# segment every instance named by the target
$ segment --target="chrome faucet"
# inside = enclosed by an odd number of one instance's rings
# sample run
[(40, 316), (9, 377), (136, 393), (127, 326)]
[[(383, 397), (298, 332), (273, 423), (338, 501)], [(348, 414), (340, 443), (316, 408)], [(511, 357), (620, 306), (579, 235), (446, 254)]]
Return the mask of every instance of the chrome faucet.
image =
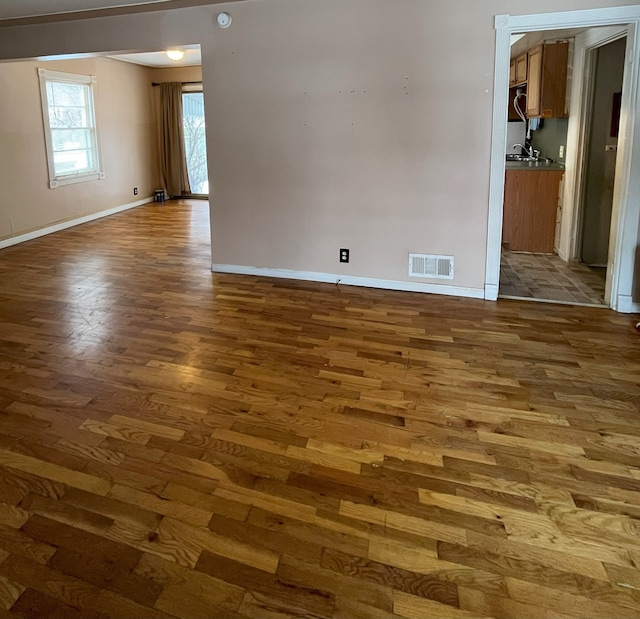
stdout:
[(514, 149), (519, 148), (520, 148), (526, 152), (530, 158), (537, 160), (540, 154), (539, 150), (532, 149), (534, 148), (530, 146), (528, 148), (527, 146), (519, 143), (515, 143), (513, 147)]

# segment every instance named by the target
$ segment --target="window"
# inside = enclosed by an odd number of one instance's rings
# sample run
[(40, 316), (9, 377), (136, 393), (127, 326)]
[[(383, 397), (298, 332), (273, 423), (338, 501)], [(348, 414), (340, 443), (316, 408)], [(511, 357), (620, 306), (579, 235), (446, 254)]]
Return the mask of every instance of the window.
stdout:
[(89, 180), (105, 178), (101, 171), (96, 128), (93, 92), (96, 77), (50, 71), (40, 68), (39, 72), (47, 155), (49, 171), (50, 187), (55, 188), (60, 185)]
[(209, 193), (209, 186), (207, 164), (204, 106), (203, 93), (194, 91), (188, 92), (183, 92), (183, 122), (186, 162), (190, 186), (192, 194), (200, 195)]

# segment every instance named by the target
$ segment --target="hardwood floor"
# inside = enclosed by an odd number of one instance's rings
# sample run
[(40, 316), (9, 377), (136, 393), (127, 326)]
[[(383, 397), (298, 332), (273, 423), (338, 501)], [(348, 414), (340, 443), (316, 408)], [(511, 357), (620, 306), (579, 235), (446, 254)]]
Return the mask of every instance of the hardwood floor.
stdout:
[(634, 329), (636, 318), (604, 310), (501, 300), (497, 303), (293, 281), (210, 274), (207, 204), (193, 201), (153, 204), (0, 251), (0, 617), (247, 617), (368, 618), (395, 617), (640, 617), (640, 338)]

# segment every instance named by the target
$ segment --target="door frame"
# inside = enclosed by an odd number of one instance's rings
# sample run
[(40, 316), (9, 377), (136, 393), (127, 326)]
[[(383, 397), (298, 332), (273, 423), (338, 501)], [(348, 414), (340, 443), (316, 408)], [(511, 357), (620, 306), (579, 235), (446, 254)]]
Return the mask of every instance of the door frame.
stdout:
[(571, 148), (571, 152), (582, 153), (582, 157), (576, 157), (572, 178), (575, 192), (568, 191), (566, 195), (566, 220), (563, 215), (561, 239), (557, 254), (564, 260), (578, 260), (580, 256), (586, 173), (586, 161), (591, 135), (590, 125), (593, 112), (593, 99), (595, 92), (595, 72), (596, 68), (595, 53), (599, 48), (627, 36), (628, 27), (612, 27), (596, 31), (590, 30), (576, 36), (575, 51), (573, 62), (574, 75), (582, 76), (582, 84), (578, 79), (573, 86), (571, 96), (571, 110), (575, 110), (575, 115), (569, 119), (569, 128), (567, 134), (567, 149)]
[[(638, 92), (640, 80), (640, 47), (637, 43), (637, 34), (640, 23), (640, 5), (631, 6), (518, 16), (500, 15), (495, 16), (496, 43), (495, 52), (493, 112), (485, 284), (485, 300), (497, 300), (499, 290), (505, 162), (510, 51), (511, 34), (546, 30), (614, 26), (627, 27), (627, 47), (618, 150), (612, 219), (612, 236), (616, 240), (610, 246), (610, 274), (607, 289), (608, 305), (618, 312), (640, 312), (640, 303), (634, 303), (632, 297), (634, 266), (640, 216), (640, 174), (632, 174), (631, 170), (640, 170), (640, 122), (636, 121), (640, 107)], [(567, 161), (566, 173), (570, 186), (564, 190), (576, 193), (576, 166)], [(574, 157), (578, 146), (575, 142)]]
[[(590, 126), (595, 85), (595, 53), (597, 49), (627, 36), (627, 48), (625, 54), (625, 67), (629, 66), (629, 33), (631, 26), (603, 28), (597, 31), (590, 30), (576, 37), (574, 60), (573, 64), (574, 74), (577, 78), (572, 85), (571, 102), (567, 140), (567, 152), (574, 154), (566, 173), (567, 179), (565, 186), (561, 227), (561, 237), (557, 254), (564, 260), (579, 260), (581, 252), (582, 226), (584, 214), (584, 194), (586, 182), (586, 160), (590, 137)], [(609, 243), (610, 251), (607, 260), (605, 298), (605, 303), (611, 307), (611, 292), (613, 280), (617, 232), (616, 215), (612, 207), (612, 218), (609, 233)], [(622, 172), (618, 168), (620, 157), (616, 157), (616, 177)], [(613, 198), (613, 206), (620, 204)], [(625, 86), (623, 75), (623, 92)]]

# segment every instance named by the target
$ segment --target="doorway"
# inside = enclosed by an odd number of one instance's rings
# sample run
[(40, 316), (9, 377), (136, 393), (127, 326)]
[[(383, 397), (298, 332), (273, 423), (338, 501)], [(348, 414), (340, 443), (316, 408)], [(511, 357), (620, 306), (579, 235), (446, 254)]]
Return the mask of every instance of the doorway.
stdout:
[[(635, 251), (638, 241), (638, 224), (640, 217), (640, 185), (632, 172), (640, 163), (640, 152), (633, 146), (640, 143), (640, 128), (635, 120), (639, 103), (634, 96), (640, 77), (638, 71), (640, 51), (635, 44), (637, 26), (640, 22), (640, 7), (617, 7), (617, 8), (523, 16), (498, 15), (495, 20), (496, 34), (496, 67), (494, 77), (494, 94), (487, 258), (486, 262), (485, 299), (497, 300), (500, 278), (502, 227), (502, 207), (504, 191), (507, 101), (511, 35), (518, 32), (532, 33), (542, 30), (558, 32), (564, 29), (588, 29), (618, 24), (617, 29), (625, 29), (629, 41), (621, 99), (620, 140), (618, 146), (614, 187), (607, 283), (604, 303), (618, 311), (627, 312), (638, 311), (640, 305), (632, 299)], [(578, 161), (571, 161), (572, 154), (584, 147), (580, 130), (570, 120), (567, 141), (567, 160), (562, 217), (562, 237), (559, 241), (559, 252), (565, 261), (577, 245), (575, 219), (579, 217), (579, 210), (576, 206), (581, 168)], [(574, 76), (581, 75), (586, 52), (584, 48), (574, 59)], [(573, 106), (576, 84), (582, 85), (582, 80), (573, 79), (571, 93)]]
[(590, 50), (588, 63), (590, 70), (586, 95), (588, 103), (585, 121), (585, 151), (583, 161), (584, 172), (579, 199), (580, 208), (577, 260), (595, 269), (606, 269), (608, 260), (619, 129), (621, 96), (623, 84), (624, 62), (626, 47), (626, 36)]
[[(564, 118), (561, 109), (556, 111), (559, 117), (521, 121), (518, 117), (509, 119), (507, 158), (513, 142), (527, 144), (541, 155), (541, 162), (553, 162), (530, 171), (515, 173), (507, 163), (500, 277), (500, 297), (548, 301), (572, 304), (605, 305), (606, 281), (621, 97), (623, 79), (626, 38), (618, 33), (614, 41), (608, 28), (532, 32), (523, 35), (513, 47), (512, 54), (518, 57), (525, 50), (545, 40), (545, 52), (564, 45), (569, 49), (564, 65), (572, 66), (574, 43), (581, 47), (587, 37), (596, 44), (588, 50), (584, 83), (582, 90), (583, 106), (566, 105)], [(568, 219), (562, 219), (564, 163), (582, 169), (578, 216), (574, 220), (577, 228), (571, 235), (577, 238), (576, 249), (572, 255), (559, 256), (563, 225), (568, 225)], [(584, 135), (583, 147), (576, 149), (565, 159), (569, 119), (568, 112), (583, 129)], [(520, 210), (514, 223), (514, 210), (519, 207), (523, 210), (528, 207), (531, 217), (525, 218)], [(528, 102), (525, 82), (521, 98)], [(517, 229), (517, 239), (513, 238), (515, 225)], [(514, 196), (514, 182), (519, 193)], [(574, 118), (581, 111), (582, 118)]]

